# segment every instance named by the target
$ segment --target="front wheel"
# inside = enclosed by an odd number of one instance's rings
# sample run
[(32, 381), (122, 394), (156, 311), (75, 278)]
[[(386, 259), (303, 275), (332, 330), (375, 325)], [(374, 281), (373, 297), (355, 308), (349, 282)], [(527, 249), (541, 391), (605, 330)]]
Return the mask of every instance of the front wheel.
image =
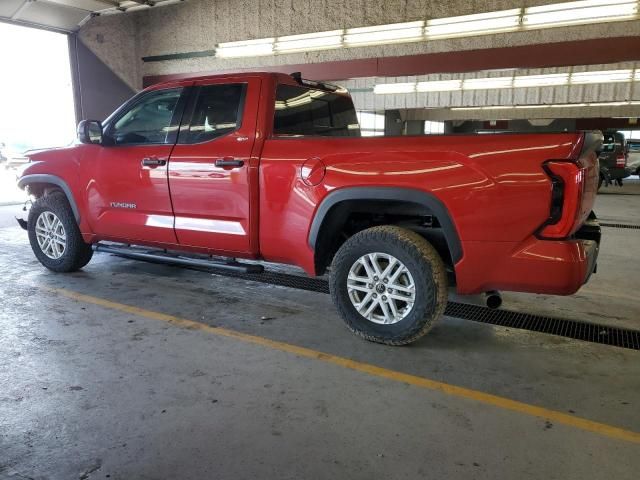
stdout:
[(446, 269), (441, 257), (428, 241), (413, 231), (395, 226), (379, 226), (362, 231), (349, 238), (340, 248), (333, 259), (330, 280), (330, 288), (333, 300), (340, 314), (350, 330), (367, 340), (390, 345), (402, 345), (410, 343), (425, 335), (444, 312), (447, 303), (448, 291)]
[(58, 272), (72, 272), (84, 267), (92, 257), (93, 251), (90, 245), (84, 243), (77, 224), (70, 206), (63, 192), (54, 192), (36, 200), (30, 210), (27, 229), (31, 246), (36, 257), (46, 268)]

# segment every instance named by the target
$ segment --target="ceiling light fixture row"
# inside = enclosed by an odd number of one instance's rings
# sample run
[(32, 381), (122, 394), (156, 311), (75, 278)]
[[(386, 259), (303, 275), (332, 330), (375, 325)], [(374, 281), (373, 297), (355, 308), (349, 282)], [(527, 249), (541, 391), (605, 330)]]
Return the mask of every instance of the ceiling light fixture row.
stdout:
[(619, 70), (611, 70), (545, 74), (537, 75), (514, 75), (506, 77), (490, 77), (448, 80), (425, 81), (421, 82), (397, 83), (377, 84), (374, 88), (374, 94), (423, 93), (468, 90), (518, 88), (556, 86), (562, 86), (640, 81), (640, 69), (621, 69)]
[(588, 107), (626, 106), (640, 105), (640, 101), (618, 101), (616, 102), (597, 102), (581, 103), (549, 104), (513, 105), (498, 105), (488, 106), (466, 107), (452, 107), (448, 110), (455, 111), (467, 111), (490, 110), (517, 109), (531, 109), (554, 108), (565, 108)]
[(548, 5), (513, 9), (469, 15), (374, 26), (335, 30), (305, 34), (221, 43), (216, 46), (216, 56), (222, 58), (250, 57), (322, 50), (338, 48), (413, 42), (491, 34), (516, 31), (636, 19), (639, 13), (639, 0), (582, 0)]

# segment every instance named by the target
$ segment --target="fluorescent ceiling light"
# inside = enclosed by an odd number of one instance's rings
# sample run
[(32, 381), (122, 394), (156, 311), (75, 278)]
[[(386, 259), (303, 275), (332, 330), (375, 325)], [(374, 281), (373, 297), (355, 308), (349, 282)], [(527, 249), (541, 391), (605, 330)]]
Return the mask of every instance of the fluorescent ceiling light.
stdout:
[(560, 86), (574, 84), (592, 84), (607, 83), (640, 81), (640, 70), (623, 69), (621, 70), (614, 70), (568, 73), (561, 73), (534, 75), (528, 75), (508, 77), (490, 77), (448, 80), (426, 81), (414, 83), (386, 84), (379, 84), (374, 87), (374, 93), (383, 94), (425, 92), (435, 92), (484, 89), (525, 88), (552, 86)]
[(513, 85), (515, 88), (528, 87), (556, 86), (561, 85), (567, 85), (569, 80), (569, 73), (561, 73), (557, 74), (530, 75), (526, 76), (514, 76)]
[(515, 30), (519, 27), (521, 9), (511, 9), (509, 10), (454, 17), (442, 18), (428, 20), (425, 32), (428, 39), (447, 38), (503, 32)]
[(135, 4), (131, 6), (126, 8), (126, 12), (132, 12), (146, 9), (151, 8), (151, 5), (147, 4)]
[(242, 41), (221, 43), (217, 45), (216, 56), (222, 58), (227, 58), (248, 57), (270, 55), (274, 54), (273, 50), (274, 38), (265, 38), (267, 39), (262, 39)]
[(481, 78), (465, 79), (462, 86), (463, 90), (486, 89), (495, 89), (508, 88), (512, 87), (513, 77), (487, 77)]
[(614, 21), (632, 18), (638, 13), (638, 0), (585, 0), (581, 1), (552, 4), (526, 8), (521, 24), (526, 28), (543, 28), (585, 23)]
[(418, 41), (424, 39), (424, 21), (411, 22), (356, 28), (347, 29), (344, 38), (344, 43), (347, 47), (402, 42)]
[(375, 85), (374, 90), (374, 94), (384, 94), (407, 93), (412, 93), (416, 91), (416, 82), (410, 83), (399, 83), (379, 84)]
[(546, 108), (565, 108), (588, 107), (619, 106), (638, 105), (640, 101), (622, 101), (620, 102), (605, 102), (583, 103), (548, 104), (528, 105), (509, 105), (469, 107), (453, 107), (449, 110), (456, 111), (492, 110), (513, 109), (523, 109)]
[(552, 108), (558, 108), (577, 107), (584, 107), (589, 105), (585, 103), (576, 103), (574, 104), (556, 104), (548, 105)]
[(275, 43), (275, 53), (288, 53), (304, 51), (308, 51), (337, 48), (341, 47), (342, 41), (343, 30), (330, 31), (306, 34), (278, 37)]
[(597, 102), (589, 103), (588, 106), (621, 106), (628, 105), (631, 103), (627, 101), (620, 101), (618, 102)]
[(625, 70), (592, 71), (588, 72), (577, 72), (572, 74), (570, 78), (570, 83), (575, 84), (608, 83), (615, 82), (631, 82), (633, 77), (633, 72), (630, 68)]
[(453, 91), (462, 90), (462, 80), (458, 79), (459, 80), (452, 80), (430, 81), (418, 82), (415, 89), (419, 92), (432, 92)]

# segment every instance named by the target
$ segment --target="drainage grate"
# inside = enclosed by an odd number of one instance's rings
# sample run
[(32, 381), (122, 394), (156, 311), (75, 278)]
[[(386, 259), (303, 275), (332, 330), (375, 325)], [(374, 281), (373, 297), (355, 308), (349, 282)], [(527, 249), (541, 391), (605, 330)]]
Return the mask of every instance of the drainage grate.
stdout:
[(618, 224), (620, 223), (605, 223), (599, 222), (600, 226), (605, 227), (615, 228), (628, 229), (639, 229), (640, 231), (640, 225)]
[[(620, 328), (567, 319), (537, 315), (506, 310), (493, 310), (486, 307), (449, 301), (444, 315), (471, 321), (543, 333), (590, 342), (636, 350), (640, 350), (640, 331)], [(329, 293), (328, 282), (323, 279), (306, 277), (278, 272), (269, 271), (259, 274), (244, 273), (211, 268), (195, 268), (199, 270), (225, 276), (316, 292)]]
[(636, 350), (640, 350), (640, 331), (624, 329), (572, 320), (503, 310), (493, 310), (480, 306), (453, 302), (449, 302), (444, 315), (484, 323), (550, 334), (575, 339)]

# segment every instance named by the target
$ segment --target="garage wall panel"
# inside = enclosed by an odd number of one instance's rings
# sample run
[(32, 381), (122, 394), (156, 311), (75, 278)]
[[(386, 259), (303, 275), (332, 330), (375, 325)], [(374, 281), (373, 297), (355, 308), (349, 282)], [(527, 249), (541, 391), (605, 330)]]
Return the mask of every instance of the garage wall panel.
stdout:
[[(494, 11), (517, 7), (554, 3), (558, 0), (475, 0), (452, 0), (445, 2), (426, 0), (190, 0), (181, 4), (131, 13), (94, 18), (81, 29), (81, 38), (93, 51), (132, 85), (139, 86), (141, 75), (150, 76), (243, 69), (258, 69), (277, 66), (369, 59), (378, 59), (380, 70), (388, 57), (402, 58), (408, 56), (571, 41), (576, 40), (611, 38), (621, 36), (640, 36), (640, 20), (614, 24), (599, 24), (497, 34), (482, 36), (379, 46), (371, 46), (247, 58), (217, 58), (213, 56), (185, 59), (171, 59), (142, 63), (141, 58), (177, 53), (199, 52), (213, 49), (217, 43), (323, 31)], [(95, 39), (95, 33), (101, 33), (103, 42), (112, 44), (114, 48), (106, 48)], [(392, 61), (387, 67), (391, 76), (397, 70)]]
[[(142, 66), (140, 50), (140, 39), (144, 33), (138, 28), (139, 14), (124, 14), (99, 17), (94, 18), (79, 31), (78, 38), (106, 65), (121, 79), (130, 87), (135, 90), (139, 90), (142, 86)], [(150, 41), (149, 35), (145, 35), (145, 41)]]
[(70, 36), (69, 41), (76, 112), (76, 120), (87, 119), (103, 120), (136, 92), (129, 86), (95, 55), (75, 36)]

